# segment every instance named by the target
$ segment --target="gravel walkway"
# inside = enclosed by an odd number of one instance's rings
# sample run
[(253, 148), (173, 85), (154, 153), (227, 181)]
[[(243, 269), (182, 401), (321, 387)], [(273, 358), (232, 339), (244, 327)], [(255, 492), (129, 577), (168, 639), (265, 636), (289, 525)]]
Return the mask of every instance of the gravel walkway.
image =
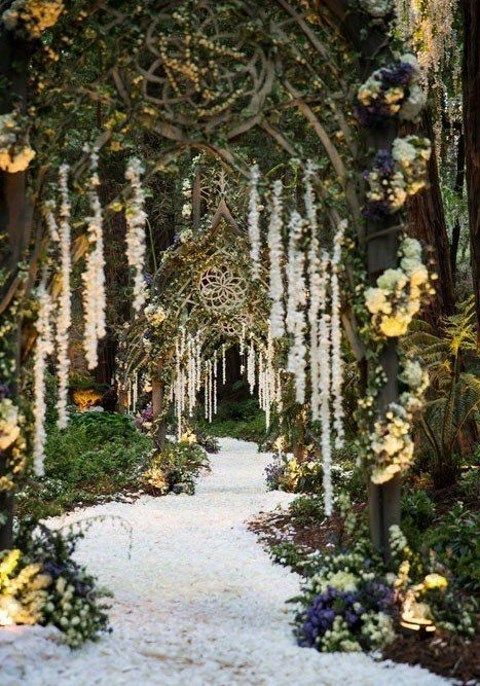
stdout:
[(225, 438), (220, 454), (212, 457), (212, 472), (201, 480), (195, 496), (142, 497), (133, 504), (111, 503), (77, 512), (64, 519), (69, 522), (95, 515), (116, 515), (131, 524), (134, 534), (131, 556), (127, 557), (128, 537), (119, 522), (111, 518), (94, 523), (79, 548), (79, 556), (116, 595), (111, 619), (115, 633), (74, 653), (58, 644), (56, 630), (34, 627), (0, 631), (0, 686), (237, 686), (416, 686), (439, 686), (447, 681), (418, 668), (374, 662), (365, 655), (322, 654), (295, 646), (290, 625), (292, 609), (284, 602), (298, 591), (299, 578), (282, 567), (272, 565), (244, 523), (255, 514), (291, 500), (288, 494), (265, 492), (263, 470), (270, 456), (256, 453), (253, 445)]

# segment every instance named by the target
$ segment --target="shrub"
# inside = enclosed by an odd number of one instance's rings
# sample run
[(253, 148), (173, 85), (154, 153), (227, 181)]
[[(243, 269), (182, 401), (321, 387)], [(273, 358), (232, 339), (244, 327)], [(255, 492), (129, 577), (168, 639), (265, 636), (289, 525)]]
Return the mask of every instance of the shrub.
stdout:
[(381, 573), (381, 563), (372, 555), (366, 554), (363, 541), (349, 552), (317, 557), (318, 569), (303, 585), (301, 595), (295, 599), (301, 606), (295, 617), (295, 633), (300, 646), (313, 647), (322, 652), (343, 651), (347, 652), (364, 650), (369, 651), (382, 648), (394, 639), (395, 596), (391, 585)]
[(462, 503), (457, 503), (447, 514), (437, 521), (427, 534), (426, 543), (433, 549), (440, 559), (450, 570), (457, 586), (476, 594), (480, 593), (480, 513), (467, 510)]
[(151, 439), (139, 432), (131, 418), (125, 415), (96, 412), (86, 412), (73, 415), (66, 429), (60, 431), (55, 425), (49, 428), (46, 441), (45, 477), (29, 481), (18, 495), (19, 512), (43, 517), (57, 515), (79, 503), (95, 502), (99, 496), (111, 495), (127, 488), (137, 488), (152, 445)]
[(425, 531), (432, 523), (434, 519), (436, 510), (435, 504), (425, 491), (416, 490), (405, 494), (402, 498), (402, 529), (405, 533), (409, 541), (414, 544), (420, 541)]
[(28, 623), (53, 624), (63, 633), (66, 641), (71, 647), (78, 647), (87, 640), (96, 640), (103, 631), (108, 629), (108, 605), (104, 600), (109, 594), (104, 590), (97, 587), (95, 578), (72, 558), (78, 540), (84, 534), (71, 532), (65, 535), (58, 531), (52, 531), (32, 519), (24, 520), (16, 534), (15, 549), (3, 552), (0, 559), (0, 623)]
[(155, 495), (164, 495), (170, 492), (187, 494), (192, 495), (195, 491), (195, 480), (202, 469), (208, 468), (208, 458), (205, 451), (196, 443), (183, 441), (176, 443), (168, 442), (163, 450), (154, 454), (147, 469), (143, 474), (142, 479), (145, 490)]
[(325, 518), (323, 496), (302, 495), (294, 499), (289, 506), (289, 511), (292, 517), (300, 524), (310, 524), (313, 522), (323, 520)]

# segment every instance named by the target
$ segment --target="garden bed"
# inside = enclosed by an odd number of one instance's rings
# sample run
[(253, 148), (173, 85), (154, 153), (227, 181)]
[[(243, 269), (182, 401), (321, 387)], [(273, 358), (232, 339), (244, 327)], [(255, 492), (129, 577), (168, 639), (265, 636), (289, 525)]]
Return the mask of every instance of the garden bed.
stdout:
[[(248, 524), (249, 529), (258, 536), (261, 543), (276, 561), (291, 568), (301, 574), (305, 574), (305, 560), (307, 555), (321, 551), (327, 553), (332, 551), (342, 534), (343, 522), (340, 514), (334, 514), (330, 519), (310, 520), (293, 516), (290, 511), (279, 508), (270, 512), (262, 512)], [(441, 632), (436, 632), (433, 638), (420, 639), (416, 636), (398, 634), (394, 642), (383, 650), (383, 657), (395, 662), (421, 666), (439, 675), (453, 679), (459, 684), (471, 686), (480, 683), (480, 633), (469, 641), (462, 637)], [(361, 513), (365, 505), (358, 505), (354, 508)]]

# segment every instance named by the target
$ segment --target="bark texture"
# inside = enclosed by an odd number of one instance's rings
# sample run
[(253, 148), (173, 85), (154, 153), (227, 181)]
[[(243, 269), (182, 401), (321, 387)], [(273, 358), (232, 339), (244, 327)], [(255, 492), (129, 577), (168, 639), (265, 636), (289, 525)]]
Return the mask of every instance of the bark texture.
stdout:
[(480, 2), (476, 0), (462, 0), (464, 24), (463, 94), (465, 153), (471, 257), (472, 276), (476, 307), (478, 339), (480, 344)]

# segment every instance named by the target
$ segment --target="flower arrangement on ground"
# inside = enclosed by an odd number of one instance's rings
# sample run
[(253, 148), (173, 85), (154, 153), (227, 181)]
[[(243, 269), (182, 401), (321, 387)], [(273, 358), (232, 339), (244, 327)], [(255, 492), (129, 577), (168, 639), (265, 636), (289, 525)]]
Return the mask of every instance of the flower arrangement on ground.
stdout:
[(203, 469), (208, 469), (209, 462), (205, 450), (197, 443), (195, 435), (191, 432), (186, 432), (178, 442), (167, 442), (163, 450), (155, 452), (147, 469), (144, 473), (142, 479), (145, 490), (155, 495), (164, 495), (170, 492), (181, 494), (193, 495), (195, 491), (195, 480)]
[(24, 522), (16, 537), (14, 549), (0, 552), (0, 626), (15, 624), (53, 624), (63, 633), (66, 643), (73, 648), (78, 647), (88, 640), (96, 640), (108, 627), (108, 604), (105, 599), (110, 594), (97, 586), (95, 578), (87, 573), (84, 567), (73, 560), (72, 556), (78, 541), (84, 534), (71, 532), (65, 535), (58, 531), (52, 531), (31, 519)]

